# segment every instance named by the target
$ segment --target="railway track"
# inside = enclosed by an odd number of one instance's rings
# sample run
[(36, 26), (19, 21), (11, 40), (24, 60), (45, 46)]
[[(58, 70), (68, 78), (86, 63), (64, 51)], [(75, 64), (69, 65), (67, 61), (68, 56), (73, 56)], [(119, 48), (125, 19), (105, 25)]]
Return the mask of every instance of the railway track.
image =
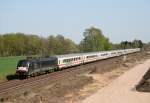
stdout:
[(79, 71), (79, 68), (73, 69), (75, 68), (69, 68), (71, 69), (67, 69), (60, 71), (55, 72), (48, 74), (47, 74), (37, 77), (33, 77), (28, 79), (22, 80), (16, 80), (4, 82), (0, 84), (0, 95), (11, 92), (12, 91), (18, 90), (19, 89), (23, 89), (24, 87), (28, 87), (35, 86), (39, 84), (41, 84), (47, 81), (55, 81), (60, 79), (64, 77), (65, 76), (74, 75), (80, 73), (81, 73), (81, 68)]
[(24, 88), (28, 87), (32, 87), (43, 84), (47, 82), (53, 82), (57, 80), (59, 80), (65, 77), (68, 77), (73, 75), (80, 74), (84, 72), (92, 69), (92, 67), (94, 67), (98, 65), (104, 66), (102, 65), (108, 65), (108, 63), (113, 63), (119, 59), (120, 58), (122, 57), (113, 57), (115, 58), (111, 58), (107, 59), (94, 62), (86, 64), (80, 66), (70, 67), (69, 69), (65, 69), (61, 71), (54, 72), (47, 74), (35, 77), (27, 78), (29, 79), (19, 80), (13, 80), (5, 82), (0, 83), (0, 95), (7, 94), (14, 91), (18, 90), (22, 90)]

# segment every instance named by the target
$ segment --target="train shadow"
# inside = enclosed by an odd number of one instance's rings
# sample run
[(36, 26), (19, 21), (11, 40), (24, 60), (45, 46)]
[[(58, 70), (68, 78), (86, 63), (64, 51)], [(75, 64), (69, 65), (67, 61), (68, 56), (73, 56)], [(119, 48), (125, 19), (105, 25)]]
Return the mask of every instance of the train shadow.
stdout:
[(7, 80), (12, 80), (19, 79), (17, 75), (9, 74), (11, 75), (8, 75), (6, 76)]
[(13, 80), (17, 80), (15, 79), (22, 80), (29, 78), (26, 76), (19, 76), (14, 74), (14, 76), (12, 73), (11, 75), (7, 75), (6, 77), (8, 81)]

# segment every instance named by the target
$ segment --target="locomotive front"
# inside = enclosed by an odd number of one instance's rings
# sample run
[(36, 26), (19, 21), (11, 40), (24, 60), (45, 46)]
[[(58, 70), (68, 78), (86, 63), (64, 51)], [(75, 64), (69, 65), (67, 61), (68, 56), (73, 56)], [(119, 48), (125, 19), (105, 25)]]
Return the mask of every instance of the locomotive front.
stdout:
[(20, 60), (17, 65), (16, 74), (17, 75), (18, 75), (21, 76), (19, 75), (25, 76), (29, 75), (28, 74), (30, 62), (27, 60)]

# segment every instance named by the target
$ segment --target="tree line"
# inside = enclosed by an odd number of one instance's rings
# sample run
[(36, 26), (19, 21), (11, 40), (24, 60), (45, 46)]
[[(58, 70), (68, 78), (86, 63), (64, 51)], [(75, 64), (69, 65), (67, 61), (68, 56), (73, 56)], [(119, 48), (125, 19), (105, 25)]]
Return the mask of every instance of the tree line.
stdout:
[(63, 54), (75, 52), (78, 52), (78, 50), (77, 46), (72, 40), (65, 38), (61, 35), (54, 36), (50, 36), (47, 38), (40, 37), (36, 35), (29, 35), (22, 33), (10, 33), (8, 34), (0, 35), (0, 56), (12, 56), (29, 55), (48, 55)]
[(138, 48), (143, 48), (144, 45), (142, 41), (140, 40), (134, 39), (136, 40), (130, 41), (122, 41), (121, 43), (117, 44), (113, 44), (114, 49), (125, 49)]
[(77, 44), (70, 39), (66, 38), (65, 37), (61, 35), (57, 35), (55, 36), (51, 35), (46, 38), (37, 36), (38, 35), (33, 35), (21, 33), (13, 33), (1, 34), (0, 37), (0, 56), (11, 56), (30, 55), (55, 55), (72, 53), (85, 52), (101, 51), (115, 49), (120, 49), (142, 47), (143, 45), (142, 41), (140, 40), (135, 40), (132, 42), (124, 41), (118, 44), (114, 44), (109, 41), (109, 38), (105, 37), (101, 30), (97, 28), (93, 27), (86, 29), (83, 34), (84, 37), (79, 44)]

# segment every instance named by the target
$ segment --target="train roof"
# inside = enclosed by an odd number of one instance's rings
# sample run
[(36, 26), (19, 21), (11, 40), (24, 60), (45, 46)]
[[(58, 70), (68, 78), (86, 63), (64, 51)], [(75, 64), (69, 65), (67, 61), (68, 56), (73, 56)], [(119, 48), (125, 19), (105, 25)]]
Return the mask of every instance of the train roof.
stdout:
[[(69, 54), (59, 55), (55, 55), (55, 57), (60, 58), (64, 58), (68, 57), (68, 58), (72, 57), (76, 57), (85, 55), (89, 55), (102, 53), (106, 53), (115, 52), (119, 52), (120, 51), (121, 52), (129, 50), (136, 50), (134, 49), (119, 49), (121, 50), (117, 50), (105, 51), (94, 52), (82, 53), (75, 53)], [(137, 47), (136, 49), (138, 49)]]
[(22, 59), (24, 60), (32, 62), (37, 61), (52, 61), (57, 59), (57, 57), (53, 56), (48, 56), (50, 57), (45, 56), (47, 57), (27, 57), (26, 59)]
[(85, 55), (92, 55), (102, 53), (106, 53), (115, 52), (122, 51), (120, 52), (128, 50), (135, 50), (133, 49), (120, 49), (122, 50), (118, 50), (104, 51), (95, 52), (81, 53), (75, 53), (69, 54), (59, 55), (49, 56), (41, 57), (33, 58), (35, 57), (27, 59), (28, 60), (33, 60), (31, 61), (38, 60), (42, 61), (49, 60), (54, 60), (58, 58), (65, 58), (78, 57)]
[[(88, 52), (88, 53), (72, 53), (72, 54), (56, 55), (54, 57), (57, 57), (57, 58), (65, 58), (65, 57), (78, 57), (78, 56), (83, 56), (83, 55), (92, 55), (92, 54), (99, 54), (99, 53), (108, 53), (108, 52), (113, 52), (114, 51), (115, 52), (115, 51), (119, 51), (119, 50), (111, 50), (111, 51)], [(120, 50), (121, 51), (121, 50)]]

